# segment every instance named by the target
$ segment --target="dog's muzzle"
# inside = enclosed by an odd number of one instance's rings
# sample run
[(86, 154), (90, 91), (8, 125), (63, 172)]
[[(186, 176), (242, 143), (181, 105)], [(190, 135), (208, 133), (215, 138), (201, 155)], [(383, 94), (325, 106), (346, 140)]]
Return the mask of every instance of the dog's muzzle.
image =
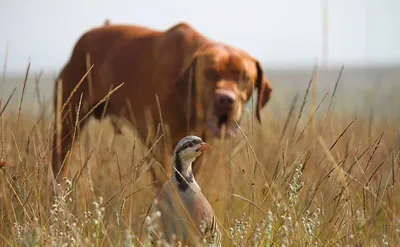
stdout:
[(237, 97), (235, 93), (230, 90), (222, 89), (217, 89), (215, 93), (213, 108), (213, 117), (207, 121), (207, 128), (216, 136), (221, 136), (221, 132), (224, 126), (225, 128), (225, 132), (230, 136), (234, 136), (238, 129), (236, 125), (232, 119), (234, 116), (235, 110), (237, 106)]
[(214, 105), (215, 111), (214, 113), (218, 120), (217, 121), (218, 129), (219, 127), (220, 129), (223, 124), (227, 124), (230, 117), (231, 119), (233, 112), (233, 111), (237, 103), (237, 97), (235, 93), (229, 90), (223, 89), (218, 89), (216, 92), (215, 96)]

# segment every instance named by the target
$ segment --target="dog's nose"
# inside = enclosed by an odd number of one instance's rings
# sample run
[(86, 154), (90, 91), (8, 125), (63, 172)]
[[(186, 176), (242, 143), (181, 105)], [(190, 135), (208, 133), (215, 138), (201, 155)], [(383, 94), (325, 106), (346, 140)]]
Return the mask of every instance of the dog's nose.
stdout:
[(220, 109), (221, 110), (227, 111), (232, 109), (235, 103), (236, 99), (234, 93), (228, 92), (219, 92), (216, 94), (215, 103), (216, 107)]
[(234, 101), (234, 99), (228, 95), (217, 95), (217, 97), (216, 101), (217, 105), (221, 108), (229, 108), (233, 105)]

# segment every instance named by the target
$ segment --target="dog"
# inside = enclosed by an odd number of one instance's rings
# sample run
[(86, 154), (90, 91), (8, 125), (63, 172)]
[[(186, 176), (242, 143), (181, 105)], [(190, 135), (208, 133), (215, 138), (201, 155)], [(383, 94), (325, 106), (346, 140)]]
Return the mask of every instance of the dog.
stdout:
[[(89, 113), (99, 119), (103, 116), (125, 117), (132, 123), (141, 138), (145, 139), (155, 132), (162, 116), (162, 130), (171, 134), (164, 136), (165, 140), (159, 142), (164, 151), (154, 156), (159, 160), (163, 160), (167, 156), (172, 154), (172, 150), (179, 140), (188, 134), (197, 135), (206, 140), (213, 138), (220, 138), (224, 128), (227, 137), (234, 136), (237, 130), (235, 121), (239, 122), (243, 112), (244, 106), (257, 89), (257, 99), (255, 109), (256, 118), (261, 124), (261, 111), (271, 97), (272, 85), (264, 73), (259, 61), (241, 49), (215, 41), (205, 36), (186, 23), (179, 23), (166, 30), (156, 30), (142, 26), (111, 23), (107, 20), (104, 25), (92, 29), (83, 34), (74, 46), (71, 57), (60, 73), (55, 83), (54, 102), (56, 130), (53, 139), (52, 168), (55, 178), (63, 178), (68, 172), (67, 162), (63, 162), (66, 155), (72, 144), (74, 129), (78, 122), (82, 129), (88, 118), (76, 122), (78, 110), (81, 118)], [(109, 91), (122, 83), (122, 87), (109, 96), (107, 101), (99, 104)], [(88, 74), (76, 90), (76, 85), (84, 76)], [(91, 65), (92, 69), (88, 72)], [(95, 106), (94, 110), (90, 111)]]

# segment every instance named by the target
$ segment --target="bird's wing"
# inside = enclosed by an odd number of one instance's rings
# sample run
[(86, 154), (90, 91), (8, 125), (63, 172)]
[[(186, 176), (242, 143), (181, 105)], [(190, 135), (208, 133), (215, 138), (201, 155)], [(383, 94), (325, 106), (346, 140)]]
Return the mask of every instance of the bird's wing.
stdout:
[[(162, 231), (165, 235), (167, 241), (171, 241), (170, 236), (173, 234), (184, 241), (195, 238), (196, 234), (196, 230), (189, 216), (191, 211), (186, 204), (184, 199), (177, 188), (168, 180), (164, 185), (157, 199), (157, 208), (161, 214), (161, 219), (159, 222), (160, 228), (159, 226), (158, 231)], [(197, 221), (193, 220), (194, 224)]]
[(187, 204), (191, 214), (195, 220), (197, 226), (201, 232), (204, 237), (207, 241), (214, 237), (218, 239), (220, 238), (220, 232), (218, 226), (216, 217), (211, 205), (202, 193), (199, 191), (196, 193), (191, 194), (184, 197), (186, 200), (185, 204)]

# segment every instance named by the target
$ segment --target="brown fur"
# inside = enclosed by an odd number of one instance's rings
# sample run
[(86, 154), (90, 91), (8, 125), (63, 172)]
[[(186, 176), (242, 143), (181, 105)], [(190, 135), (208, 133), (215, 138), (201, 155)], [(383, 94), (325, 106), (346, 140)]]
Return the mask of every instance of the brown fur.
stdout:
[[(226, 116), (225, 124), (229, 130), (235, 126), (233, 118), (239, 122), (245, 102), (251, 97), (253, 83), (258, 92), (256, 118), (261, 122), (260, 110), (270, 98), (272, 87), (266, 78), (258, 61), (242, 50), (210, 40), (185, 23), (178, 24), (166, 31), (159, 31), (139, 26), (110, 24), (107, 20), (104, 25), (84, 33), (75, 45), (70, 59), (61, 72), (58, 79), (62, 79), (62, 102), (66, 101), (72, 90), (87, 70), (87, 58), (86, 54), (90, 54), (90, 63), (94, 66), (87, 81), (82, 83), (63, 112), (63, 118), (60, 145), (55, 136), (53, 143), (53, 171), (55, 176), (60, 170), (62, 161), (71, 144), (73, 131), (80, 95), (83, 94), (82, 106), (79, 115), (83, 116), (108, 93), (112, 84), (114, 88), (123, 82), (125, 84), (111, 96), (106, 109), (106, 115), (126, 117), (133, 123), (141, 138), (145, 139), (149, 133), (149, 126), (155, 130), (160, 122), (156, 98), (158, 96), (165, 125), (170, 134), (170, 139), (166, 135), (168, 152), (156, 157), (160, 160), (164, 160), (165, 156), (171, 154), (173, 146), (185, 135), (194, 134), (206, 139), (220, 136), (220, 129), (216, 124), (222, 115)], [(127, 105), (129, 100), (135, 118), (131, 120)], [(94, 112), (95, 117), (100, 118), (104, 105)], [(60, 173), (60, 177), (66, 176), (67, 168), (65, 165)], [(189, 101), (189, 82), (192, 87), (191, 96), (193, 100)], [(150, 112), (152, 122), (148, 121), (146, 110)], [(206, 121), (211, 122), (211, 128), (207, 128)], [(59, 155), (57, 155), (57, 145), (59, 145)], [(55, 108), (57, 104), (57, 97), (55, 97)]]

